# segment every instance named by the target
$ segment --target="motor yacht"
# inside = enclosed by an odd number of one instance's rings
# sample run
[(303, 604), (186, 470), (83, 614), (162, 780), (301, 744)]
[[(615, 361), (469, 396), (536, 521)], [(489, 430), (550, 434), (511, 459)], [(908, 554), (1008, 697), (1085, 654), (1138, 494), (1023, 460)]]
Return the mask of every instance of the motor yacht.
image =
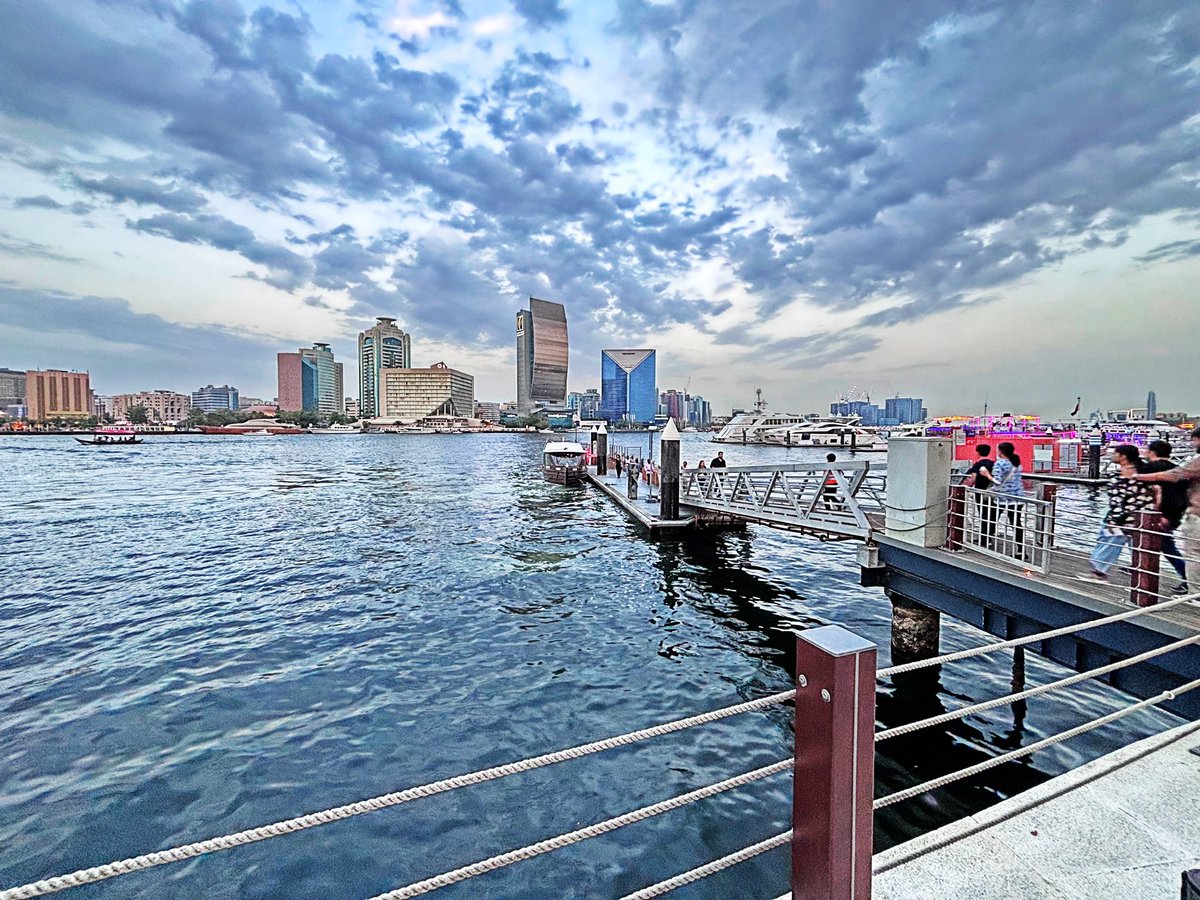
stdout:
[(809, 420), (799, 425), (770, 430), (762, 435), (762, 442), (791, 447), (835, 447), (851, 449), (857, 452), (886, 452), (887, 444), (878, 434), (861, 427), (858, 416), (839, 417), (825, 419)]

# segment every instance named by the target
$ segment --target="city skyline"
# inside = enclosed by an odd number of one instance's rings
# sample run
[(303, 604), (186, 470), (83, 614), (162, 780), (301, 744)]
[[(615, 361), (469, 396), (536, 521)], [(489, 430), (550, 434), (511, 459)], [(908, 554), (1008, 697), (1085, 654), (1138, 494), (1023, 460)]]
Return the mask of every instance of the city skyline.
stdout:
[(718, 409), (747, 405), (760, 386), (776, 410), (820, 409), (855, 385), (878, 396), (916, 391), (942, 411), (980, 411), (984, 403), (1062, 416), (1079, 394), (1101, 405), (1139, 405), (1152, 384), (1164, 410), (1195, 405), (1180, 371), (1200, 322), (1190, 285), (1200, 281), (1200, 189), (1192, 172), (1200, 141), (1194, 118), (1200, 51), (1184, 0), (1066, 7), (1038, 0), (1011, 11), (840, 4), (691, 1), (346, 0), (125, 5), (60, 0), (0, 8), (0, 365), (29, 369), (65, 366), (95, 372), (109, 393), (144, 389), (140, 371), (169, 371), (181, 391), (215, 380), (268, 394), (275, 352), (322, 339), (344, 360), (376, 315), (392, 315), (422, 337), (421, 364), (448, 358), (474, 372), (479, 396), (511, 398), (512, 314), (530, 294), (565, 300), (573, 323), (569, 391), (594, 385), (593, 362), (605, 346), (657, 346), (663, 384), (695, 378)]

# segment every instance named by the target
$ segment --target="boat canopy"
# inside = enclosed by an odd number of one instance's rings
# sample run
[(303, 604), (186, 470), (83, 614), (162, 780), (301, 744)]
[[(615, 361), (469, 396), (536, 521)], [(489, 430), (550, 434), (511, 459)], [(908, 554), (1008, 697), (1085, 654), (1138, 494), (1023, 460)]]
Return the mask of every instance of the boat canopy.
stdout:
[(584, 448), (580, 443), (572, 442), (548, 442), (544, 449), (544, 454), (556, 456), (571, 455), (582, 455), (586, 452)]

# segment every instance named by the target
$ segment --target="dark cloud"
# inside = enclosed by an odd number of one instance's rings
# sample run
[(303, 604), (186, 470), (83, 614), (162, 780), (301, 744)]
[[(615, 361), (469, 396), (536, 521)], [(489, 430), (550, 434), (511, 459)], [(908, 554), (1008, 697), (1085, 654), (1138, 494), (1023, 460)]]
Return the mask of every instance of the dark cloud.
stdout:
[(546, 28), (563, 23), (567, 18), (567, 13), (563, 9), (559, 0), (513, 0), (514, 9), (534, 28)]
[(189, 188), (180, 186), (166, 186), (146, 178), (109, 175), (102, 179), (88, 178), (76, 175), (72, 179), (75, 186), (93, 195), (103, 195), (117, 202), (127, 201), (140, 205), (155, 205), (177, 212), (188, 212), (201, 209), (207, 202), (201, 194)]
[(65, 211), (77, 215), (84, 215), (93, 211), (94, 207), (88, 204), (78, 201), (67, 204), (61, 203), (46, 195), (37, 195), (17, 198), (13, 201), (13, 207), (19, 209), (36, 208)]
[(1174, 241), (1156, 246), (1145, 254), (1136, 257), (1137, 261), (1144, 264), (1150, 264), (1182, 260), (1200, 256), (1200, 239)]
[(266, 267), (270, 272), (267, 282), (285, 290), (293, 290), (302, 285), (313, 275), (313, 265), (310, 260), (284, 247), (259, 240), (250, 229), (221, 216), (204, 214), (190, 216), (172, 213), (163, 213), (152, 217), (126, 222), (127, 227), (136, 231), (168, 238), (185, 243), (206, 245), (240, 254), (248, 260)]

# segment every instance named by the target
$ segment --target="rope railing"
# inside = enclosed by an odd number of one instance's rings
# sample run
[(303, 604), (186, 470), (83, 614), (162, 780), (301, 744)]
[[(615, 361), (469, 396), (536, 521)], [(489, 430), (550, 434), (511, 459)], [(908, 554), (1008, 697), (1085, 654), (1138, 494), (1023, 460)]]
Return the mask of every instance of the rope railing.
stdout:
[(1140, 607), (1107, 616), (1023, 637), (997, 642), (944, 655), (897, 665), (877, 670), (877, 677), (888, 677), (1017, 647), (1095, 628), (1143, 615), (1160, 613), (1182, 604), (1200, 600), (1200, 593), (1194, 593), (1150, 606)]
[(649, 900), (669, 893), (679, 888), (693, 883), (776, 848), (790, 843), (794, 832), (790, 830), (732, 853), (713, 861), (625, 896), (620, 900)]
[(538, 856), (661, 814), (791, 769), (795, 760), (790, 757), (760, 768), (589, 826), (486, 859), (376, 896), (371, 900), (405, 900)]
[(1123, 668), (1141, 663), (1191, 645), (1200, 644), (1200, 634), (1152, 650), (1043, 685), (964, 707), (921, 720), (877, 732), (875, 736), (876, 743), (969, 716), (984, 711), (1044, 694), (1105, 675)]
[(766, 709), (795, 700), (796, 690), (791, 690), (621, 735), (458, 776), (242, 831), (178, 846), (56, 876), (0, 891), (0, 900), (26, 900), (132, 873), (221, 851), (327, 824), (422, 798), (571, 760), (717, 721), (738, 714)]
[(1076, 727), (969, 767), (930, 780), (875, 800), (872, 808), (878, 810), (970, 777), (1060, 743), (1124, 718), (1136, 712), (1153, 707), (1178, 697), (1200, 687), (1200, 678), (1174, 689), (1166, 691)]

